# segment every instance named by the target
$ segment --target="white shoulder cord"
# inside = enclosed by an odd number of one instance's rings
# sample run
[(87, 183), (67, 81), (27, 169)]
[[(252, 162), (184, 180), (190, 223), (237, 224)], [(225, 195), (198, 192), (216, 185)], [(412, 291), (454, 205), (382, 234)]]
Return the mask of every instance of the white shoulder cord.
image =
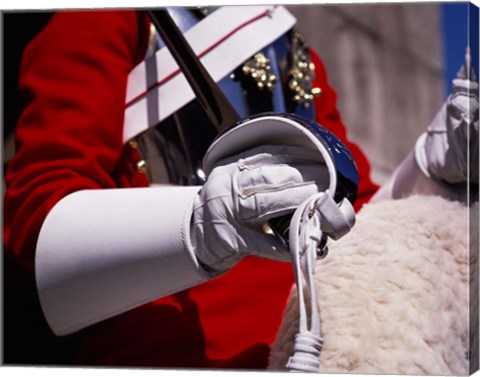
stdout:
[[(298, 207), (291, 220), (289, 232), (289, 246), (298, 294), (299, 310), (299, 332), (295, 338), (294, 354), (289, 359), (287, 365), (288, 371), (311, 372), (319, 372), (319, 358), (323, 344), (323, 340), (320, 335), (320, 319), (313, 277), (315, 270), (315, 263), (317, 258), (323, 258), (327, 253), (326, 241), (328, 235), (336, 240), (348, 232), (354, 224), (354, 211), (347, 199), (339, 207), (327, 192), (323, 192), (311, 196)], [(307, 308), (305, 301), (303, 286), (304, 280), (310, 301), (310, 318), (307, 318)]]

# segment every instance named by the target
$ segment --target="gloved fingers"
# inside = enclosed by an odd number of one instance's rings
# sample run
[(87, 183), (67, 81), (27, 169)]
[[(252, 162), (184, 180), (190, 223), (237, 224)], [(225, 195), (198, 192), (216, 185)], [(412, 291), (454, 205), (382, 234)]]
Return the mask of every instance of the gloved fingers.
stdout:
[[(478, 182), (478, 91), (479, 87), (471, 62), (470, 48), (466, 48), (465, 63), (461, 66), (456, 78), (452, 81), (453, 87), (451, 93), (439, 112), (428, 127), (426, 138), (421, 140), (418, 148), (423, 148), (424, 156), (418, 158), (420, 165), (433, 177), (441, 181), (452, 184), (466, 183), (468, 179)], [(423, 152), (419, 149), (419, 157)]]
[(256, 192), (266, 192), (274, 190), (282, 190), (286, 187), (295, 186), (316, 181), (320, 186), (328, 187), (329, 183), (329, 171), (325, 164), (299, 164), (293, 163), (291, 164), (266, 164), (253, 168), (243, 169), (240, 167), (234, 174), (234, 188), (241, 197), (246, 197)]
[(224, 159), (218, 162), (208, 177), (207, 183), (208, 189), (202, 191), (204, 195), (204, 201), (231, 194), (232, 181), (236, 180), (235, 187), (236, 193), (240, 192), (247, 197), (251, 188), (257, 188), (267, 190), (274, 187), (283, 187), (288, 184), (294, 185), (298, 183), (319, 180), (327, 182), (324, 171), (326, 168), (321, 153), (304, 148), (291, 146), (267, 145), (262, 145)]
[(463, 118), (469, 120), (473, 118), (478, 117), (478, 96), (472, 93), (464, 93), (460, 92), (450, 96), (448, 100), (448, 111), (449, 115), (458, 118)]
[[(427, 137), (425, 143), (425, 149), (427, 168), (430, 174), (443, 181), (454, 184), (468, 181), (468, 170), (475, 172), (479, 169), (475, 152), (478, 148), (478, 99), (474, 94), (459, 90), (451, 95), (428, 127)], [(478, 174), (474, 174), (469, 178), (478, 182)], [(470, 156), (467, 155), (470, 149)]]
[[(281, 165), (271, 165), (259, 166), (253, 169), (243, 170), (236, 168), (221, 167), (214, 169), (213, 173), (209, 176), (206, 184), (199, 194), (201, 198), (200, 203), (205, 203), (212, 200), (228, 200), (233, 195), (234, 203), (244, 199), (247, 203), (253, 200), (255, 196), (263, 194), (270, 195), (276, 195), (276, 193), (282, 193), (288, 195), (298, 191), (303, 192), (304, 187), (311, 187), (314, 191), (309, 190), (308, 193), (313, 193), (326, 190), (329, 187), (330, 179), (328, 168), (324, 165), (299, 165), (293, 166), (279, 164)], [(272, 205), (283, 207), (281, 201)], [(301, 203), (300, 199), (296, 199), (294, 203)], [(276, 198), (273, 197), (267, 201), (272, 201)], [(238, 205), (234, 209), (241, 209)]]
[(312, 195), (322, 191), (322, 187), (315, 182), (308, 182), (300, 184), (279, 187), (271, 190), (256, 191), (245, 197), (237, 196), (237, 212), (238, 220), (243, 223), (256, 225), (265, 223), (272, 218), (278, 217), (288, 213), (293, 213), (296, 208), (307, 198)]
[(259, 166), (250, 170), (237, 171), (235, 175), (233, 192), (237, 215), (239, 221), (251, 224), (258, 224), (266, 222), (271, 218), (292, 212), (309, 196), (327, 189), (330, 181), (328, 168), (324, 165), (269, 165)]
[(233, 200), (233, 210), (238, 221), (244, 224), (253, 224), (257, 225), (265, 222), (269, 219), (287, 213), (293, 212), (308, 196), (327, 189), (330, 183), (330, 173), (320, 152), (301, 147), (280, 145), (263, 145), (224, 159), (217, 163), (207, 180), (208, 190), (204, 190), (203, 202), (225, 198), (231, 195)]

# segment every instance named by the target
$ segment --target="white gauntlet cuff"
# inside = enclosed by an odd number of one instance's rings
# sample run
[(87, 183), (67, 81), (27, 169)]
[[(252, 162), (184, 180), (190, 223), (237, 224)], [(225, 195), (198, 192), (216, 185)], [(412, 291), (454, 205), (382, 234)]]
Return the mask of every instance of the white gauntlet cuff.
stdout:
[(47, 320), (53, 331), (58, 335), (68, 334), (156, 299), (198, 284), (208, 279), (208, 275), (198, 264), (190, 243), (190, 227), (192, 203), (200, 187), (182, 187), (162, 186), (153, 188), (100, 190), (87, 190), (71, 194), (59, 202), (51, 211), (44, 223), (39, 236), (36, 253), (36, 280), (41, 305)]

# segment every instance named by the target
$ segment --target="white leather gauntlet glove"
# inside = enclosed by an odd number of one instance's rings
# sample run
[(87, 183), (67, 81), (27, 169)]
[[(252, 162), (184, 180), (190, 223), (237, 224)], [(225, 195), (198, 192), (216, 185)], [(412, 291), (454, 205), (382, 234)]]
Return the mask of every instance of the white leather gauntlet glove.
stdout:
[(479, 86), (470, 62), (470, 53), (467, 49), (465, 63), (461, 68), (453, 82), (453, 90), (446, 101), (425, 132), (418, 139), (413, 149), (395, 170), (388, 182), (381, 187), (372, 200), (377, 201), (391, 198), (395, 199), (407, 197), (414, 194), (427, 195), (438, 195), (448, 199), (465, 202), (467, 198), (467, 181), (478, 183), (479, 177), (479, 156), (478, 152), (479, 144)]
[(247, 254), (283, 261), (289, 261), (290, 257), (288, 252), (274, 235), (265, 233), (263, 225), (271, 219), (294, 211), (310, 195), (326, 190), (329, 184), (329, 172), (319, 153), (303, 148), (288, 146), (268, 145), (255, 148), (220, 161), (215, 166), (195, 200), (193, 216), (192, 241), (196, 256), (205, 269), (214, 274), (226, 271)]
[(453, 81), (453, 91), (440, 111), (429, 126), (426, 135), (424, 143), (424, 156), (419, 161), (427, 171), (434, 177), (450, 184), (467, 182), (468, 178), (472, 181), (478, 183), (479, 168), (478, 161), (478, 143), (479, 113), (478, 92), (479, 88), (470, 61), (470, 54), (467, 49), (466, 61)]
[[(264, 225), (271, 219), (292, 213), (314, 194), (316, 212), (321, 216), (320, 228), (314, 224), (302, 227), (303, 233), (318, 239), (322, 232), (336, 240), (353, 226), (354, 214), (348, 199), (336, 204), (331, 197), (336, 191), (351, 193), (356, 188), (354, 163), (332, 136), (309, 124), (294, 117), (264, 116), (249, 120), (219, 137), (207, 151), (203, 166), (208, 178), (204, 186), (179, 187), (166, 185), (144, 188), (85, 190), (71, 193), (57, 203), (45, 219), (37, 242), (35, 271), (38, 294), (45, 317), (56, 335), (68, 334), (151, 301), (205, 282), (230, 268), (246, 254), (281, 260), (290, 261), (290, 254), (276, 237), (263, 231)], [(290, 239), (304, 238), (291, 235), (294, 223), (289, 232)], [(289, 246), (291, 253), (301, 248)], [(282, 146), (285, 141), (295, 146)], [(336, 171), (335, 158), (340, 162)]]

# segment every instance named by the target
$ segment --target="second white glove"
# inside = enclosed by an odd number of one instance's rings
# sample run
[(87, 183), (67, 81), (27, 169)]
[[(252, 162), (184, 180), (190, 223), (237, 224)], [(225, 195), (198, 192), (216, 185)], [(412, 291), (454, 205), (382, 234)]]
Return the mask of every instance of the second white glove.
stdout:
[(318, 192), (327, 190), (329, 183), (329, 174), (326, 166), (318, 152), (303, 148), (288, 146), (268, 145), (255, 148), (223, 160), (216, 164), (196, 199), (192, 219), (192, 241), (195, 253), (204, 268), (214, 274), (226, 271), (246, 255), (250, 254), (275, 260), (290, 261), (289, 253), (275, 236), (264, 231), (264, 225), (271, 219), (293, 212), (307, 197)]
[(467, 49), (466, 61), (453, 81), (453, 91), (440, 111), (429, 126), (426, 135), (424, 157), (419, 159), (421, 165), (436, 178), (450, 184), (466, 182), (470, 180), (478, 184), (479, 180), (478, 150), (479, 146), (479, 103), (478, 95), (479, 87), (470, 60), (470, 53)]

